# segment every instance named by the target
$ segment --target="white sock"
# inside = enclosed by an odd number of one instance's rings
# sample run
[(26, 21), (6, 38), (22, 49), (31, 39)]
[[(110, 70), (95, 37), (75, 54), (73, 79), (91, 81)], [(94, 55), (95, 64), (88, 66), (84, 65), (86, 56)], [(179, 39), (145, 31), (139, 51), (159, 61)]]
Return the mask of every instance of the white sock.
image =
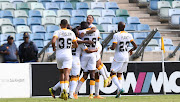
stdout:
[(118, 80), (120, 84), (120, 87), (123, 88), (123, 86), (122, 77), (118, 77)]
[(61, 88), (61, 92), (63, 92), (64, 86), (64, 81), (60, 81), (61, 86), (60, 84)]
[(69, 81), (64, 81), (64, 90), (65, 88), (67, 92), (67, 90), (69, 85)]
[(58, 82), (53, 88), (54, 92), (55, 91), (59, 88), (61, 87), (60, 82)]
[(118, 88), (119, 91), (121, 88), (120, 84), (116, 75), (112, 75), (112, 80), (114, 83)]
[(107, 77), (110, 77), (110, 74), (107, 70), (106, 66), (103, 64), (103, 68), (105, 73)]
[(94, 80), (90, 80), (90, 94), (94, 94), (93, 93), (95, 86), (95, 81)]
[(102, 65), (100, 65), (97, 69), (99, 70), (101, 75), (102, 75), (105, 81), (107, 78), (106, 76)]
[(69, 88), (69, 92), (70, 96), (73, 96), (73, 94), (75, 91), (77, 84), (77, 78), (71, 78), (73, 79), (69, 82), (71, 83)]
[(78, 93), (81, 87), (85, 80), (83, 77), (78, 81), (78, 84), (75, 91), (75, 94), (79, 94)]
[(96, 79), (95, 82), (95, 96), (98, 96), (99, 94), (99, 79)]

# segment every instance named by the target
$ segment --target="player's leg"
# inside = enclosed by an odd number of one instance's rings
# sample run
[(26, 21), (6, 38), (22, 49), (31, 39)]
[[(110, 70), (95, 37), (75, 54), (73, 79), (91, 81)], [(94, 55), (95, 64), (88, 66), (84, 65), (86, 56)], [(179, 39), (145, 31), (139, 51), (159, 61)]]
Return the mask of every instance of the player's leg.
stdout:
[(101, 63), (101, 59), (99, 59), (96, 63), (96, 67), (99, 71), (102, 76), (103, 76), (104, 80), (107, 80), (107, 78), (102, 65), (104, 64)]
[(120, 95), (120, 93), (121, 95), (124, 91), (121, 86), (116, 75), (117, 72), (122, 68), (123, 62), (121, 63), (122, 62), (117, 62), (113, 61), (111, 65), (111, 76), (112, 80), (114, 83), (118, 88), (119, 92), (116, 96), (117, 99)]
[(69, 68), (65, 68), (63, 69), (64, 77), (64, 86), (63, 90), (64, 96), (64, 100), (67, 100), (68, 98), (67, 90), (69, 85), (69, 77), (70, 69)]
[(77, 84), (77, 76), (71, 76), (69, 90), (69, 98), (72, 99), (74, 97), (73, 94), (75, 91)]
[(95, 97), (94, 98), (100, 99), (104, 99), (104, 97), (101, 97), (99, 94), (99, 84), (100, 80), (99, 77), (99, 73), (100, 72), (96, 71), (95, 76)]
[[(102, 64), (104, 71), (106, 75), (109, 80), (109, 82), (111, 82), (111, 79), (110, 74), (107, 70), (106, 66), (103, 64)], [(109, 84), (110, 84), (111, 83), (109, 83)]]
[(78, 82), (78, 84), (75, 91), (75, 94), (79, 94), (78, 93), (82, 85), (87, 78), (88, 76), (88, 72), (83, 72), (83, 76)]
[(93, 99), (93, 93), (95, 86), (95, 70), (89, 70), (90, 74), (90, 94), (89, 99)]

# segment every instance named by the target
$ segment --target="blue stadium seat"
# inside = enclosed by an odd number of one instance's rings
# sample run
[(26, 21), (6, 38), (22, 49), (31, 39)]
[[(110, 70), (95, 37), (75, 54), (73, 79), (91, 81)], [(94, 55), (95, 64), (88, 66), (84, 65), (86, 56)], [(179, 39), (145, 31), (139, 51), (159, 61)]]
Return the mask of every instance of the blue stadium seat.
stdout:
[(43, 48), (44, 46), (43, 40), (33, 40), (33, 41), (38, 48)]
[(101, 36), (103, 40), (107, 38), (106, 37), (110, 34), (102, 34)]
[(17, 41), (13, 42), (15, 43), (17, 48), (19, 48), (19, 46), (25, 41), (21, 40), (23, 41)]
[(66, 0), (52, 0), (52, 2), (66, 2)]
[(156, 39), (160, 39), (161, 37), (161, 35), (158, 31), (154, 36), (153, 38)]
[(134, 39), (145, 39), (147, 37), (147, 33), (145, 32), (141, 33), (134, 33), (133, 36), (134, 34)]
[(135, 41), (138, 47), (139, 46), (140, 46), (142, 42), (144, 39), (135, 39)]
[(105, 5), (106, 9), (113, 9), (114, 10), (119, 9), (119, 8), (116, 2), (106, 2)]
[(51, 40), (53, 37), (53, 33), (45, 33), (45, 39), (43, 40)]
[(117, 23), (122, 22), (126, 23), (126, 21), (124, 17), (115, 17), (111, 20), (113, 20), (113, 24), (119, 24)]
[(48, 25), (46, 28), (47, 33), (55, 33), (53, 32), (60, 29), (59, 26), (55, 25), (54, 25)]
[(3, 18), (7, 18), (11, 20), (12, 23), (13, 21), (13, 13), (12, 15), (11, 11), (5, 10), (1, 11), (0, 12), (0, 17)]
[(136, 31), (136, 26), (131, 24), (126, 24), (125, 29), (125, 31)]
[(10, 36), (10, 35), (14, 37), (14, 41), (15, 39), (15, 34), (0, 34), (1, 37), (0, 38), (1, 38), (0, 41), (7, 41), (8, 36)]
[(173, 43), (171, 39), (166, 38), (162, 39), (164, 40), (164, 46), (173, 46)]
[[(175, 50), (177, 46), (170, 46), (169, 49), (170, 51), (174, 51)], [(180, 48), (177, 50), (180, 51)]]
[(72, 10), (72, 17), (85, 17), (85, 15), (83, 11), (81, 10)]
[(13, 25), (15, 26), (22, 25), (26, 25), (25, 21), (23, 20), (25, 19), (19, 18), (14, 18), (13, 21)]
[(175, 25), (179, 26), (180, 22), (179, 17), (180, 19), (180, 9), (169, 9), (169, 13), (170, 21), (171, 25)]
[(150, 28), (148, 24), (138, 24), (137, 26), (137, 30), (140, 31), (150, 31)]
[(31, 39), (34, 40), (44, 40), (44, 33), (35, 33), (31, 34)]
[(40, 12), (41, 11), (35, 10), (30, 10), (29, 13), (29, 17), (34, 17), (41, 18), (42, 16)]
[(39, 2), (43, 2), (48, 3), (46, 2), (51, 2), (53, 0), (38, 0)]
[(98, 23), (99, 25), (102, 24), (112, 24), (112, 19), (108, 17), (99, 17), (98, 19)]
[(32, 27), (32, 33), (46, 33), (45, 28), (43, 26), (39, 25), (35, 25), (33, 26)]
[(71, 19), (70, 17), (70, 22), (72, 26), (74, 26), (79, 25), (83, 20), (84, 22), (84, 18), (82, 17), (72, 17)]
[(50, 2), (52, 3), (46, 3), (45, 6), (46, 10), (52, 10), (56, 11), (59, 10), (59, 5), (60, 4), (56, 3)]
[(41, 18), (28, 18), (28, 25), (30, 26), (37, 25), (41, 25)]
[(76, 5), (76, 9), (87, 10), (89, 9), (88, 4), (85, 2), (77, 2)]
[(117, 32), (118, 28), (118, 25), (108, 25), (108, 32), (111, 32), (116, 30)]
[(105, 6), (103, 2), (91, 2), (91, 9), (105, 9)]
[(23, 39), (23, 34), (15, 34), (16, 41), (22, 41)]
[(158, 10), (158, 1), (161, 1), (159, 0), (150, 0), (150, 2), (149, 6), (150, 10), (156, 10), (154, 11)]
[(73, 10), (73, 7), (71, 3), (69, 2), (64, 2), (60, 3), (60, 9), (63, 10)]
[(48, 53), (53, 53), (54, 52), (52, 47), (50, 47), (45, 51)]
[(112, 10), (102, 10), (102, 17), (115, 17), (116, 16), (114, 11)]
[(127, 19), (127, 23), (130, 24), (140, 24), (140, 21), (138, 17), (128, 17)]
[[(43, 42), (45, 47), (51, 40), (47, 40)], [(51, 46), (51, 45), (50, 44), (50, 46)]]

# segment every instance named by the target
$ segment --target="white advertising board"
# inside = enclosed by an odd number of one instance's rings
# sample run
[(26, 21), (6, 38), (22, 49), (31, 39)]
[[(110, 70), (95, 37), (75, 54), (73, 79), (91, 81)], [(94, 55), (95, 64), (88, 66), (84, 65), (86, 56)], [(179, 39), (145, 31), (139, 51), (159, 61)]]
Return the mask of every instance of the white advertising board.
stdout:
[(0, 63), (0, 98), (29, 98), (31, 95), (31, 67), (29, 63), (19, 64), (21, 63)]

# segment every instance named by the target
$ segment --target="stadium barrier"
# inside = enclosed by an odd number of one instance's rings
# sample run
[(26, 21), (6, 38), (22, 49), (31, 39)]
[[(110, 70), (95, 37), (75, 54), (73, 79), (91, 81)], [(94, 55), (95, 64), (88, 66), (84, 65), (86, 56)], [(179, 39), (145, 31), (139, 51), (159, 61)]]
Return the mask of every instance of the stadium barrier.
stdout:
[[(1, 63), (0, 66), (0, 98), (21, 98), (37, 96), (50, 96), (49, 91), (48, 93), (48, 88), (51, 87), (57, 83), (59, 79), (59, 72), (56, 67), (56, 63), (50, 62), (52, 63), (42, 63), (20, 64), (5, 64)], [(159, 94), (163, 94), (163, 79), (162, 66), (161, 62), (130, 62), (128, 66), (128, 71), (123, 75), (122, 79), (124, 80), (123, 87), (125, 91), (124, 95), (136, 95)], [(179, 65), (180, 67), (180, 62), (165, 62), (165, 92), (168, 94), (180, 94), (180, 72)], [(103, 85), (103, 79), (104, 78), (100, 77), (100, 95), (115, 95), (116, 93), (117, 88), (113, 83), (108, 87), (104, 88)], [(81, 95), (89, 95), (89, 80), (87, 80), (83, 85), (79, 93)], [(105, 63), (106, 66), (109, 72), (111, 64), (112, 63)], [(56, 93), (57, 96), (59, 92), (59, 89)]]

